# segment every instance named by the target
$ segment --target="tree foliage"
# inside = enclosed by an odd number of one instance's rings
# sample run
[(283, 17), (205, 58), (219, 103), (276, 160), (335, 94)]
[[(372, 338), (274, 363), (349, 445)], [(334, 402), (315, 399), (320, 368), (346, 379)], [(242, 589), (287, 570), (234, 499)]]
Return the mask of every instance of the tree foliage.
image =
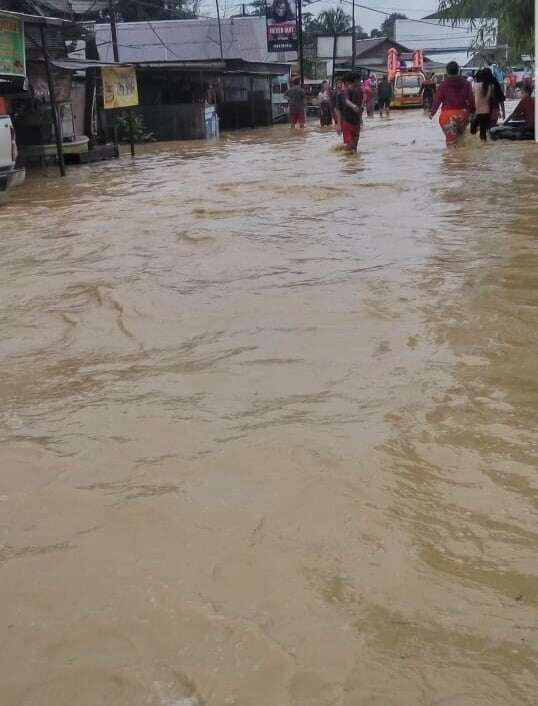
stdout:
[(396, 12), (394, 12), (387, 17), (382, 23), (380, 28), (381, 32), (381, 36), (385, 36), (389, 38), (394, 40), (395, 26), (396, 20), (401, 19), (407, 19), (406, 15)]
[(534, 0), (439, 0), (439, 11), (438, 16), (455, 24), (460, 20), (466, 19), (472, 21), (478, 29), (478, 42), (483, 44), (492, 39), (495, 28), (495, 19), (499, 24), (499, 31), (513, 49), (525, 52), (534, 53), (534, 33), (535, 21)]
[(319, 14), (316, 21), (319, 33), (335, 36), (345, 34), (350, 32), (352, 27), (352, 18), (343, 11), (342, 8), (337, 8), (324, 11)]

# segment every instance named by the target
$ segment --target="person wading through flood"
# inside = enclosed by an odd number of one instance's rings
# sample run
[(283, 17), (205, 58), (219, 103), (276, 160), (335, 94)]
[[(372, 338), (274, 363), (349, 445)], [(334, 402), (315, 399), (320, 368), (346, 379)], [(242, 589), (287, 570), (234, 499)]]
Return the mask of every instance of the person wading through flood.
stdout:
[(324, 80), (321, 86), (321, 90), (318, 95), (320, 114), (320, 126), (323, 127), (332, 125), (333, 119), (333, 114), (331, 105), (332, 99), (330, 86), (328, 81)]
[(487, 141), (487, 132), (489, 128), (494, 88), (493, 85), (493, 74), (487, 77), (484, 70), (479, 70), (475, 76), (475, 80), (472, 87), (474, 96), (475, 106), (475, 116), (471, 126), (471, 133), (475, 135), (478, 130), (482, 141)]
[(495, 127), (498, 123), (500, 118), (504, 121), (506, 117), (505, 106), (506, 97), (502, 86), (498, 79), (491, 70), (488, 68), (484, 70), (484, 74), (487, 79), (492, 81), (493, 89), (493, 93), (491, 102), (491, 106), (489, 128)]
[(287, 91), (286, 96), (288, 99), (288, 104), (289, 122), (292, 129), (296, 127), (303, 129), (305, 126), (305, 118), (306, 96), (305, 92), (301, 86), (301, 81), (298, 77), (292, 80), (292, 87)]
[(435, 80), (432, 73), (428, 73), (425, 79), (422, 83), (420, 89), (420, 93), (422, 96), (423, 108), (426, 113), (429, 113), (431, 109), (436, 91), (436, 85)]
[(459, 75), (459, 66), (456, 61), (447, 63), (447, 77), (440, 85), (435, 96), (430, 115), (431, 120), (441, 107), (441, 112), (439, 122), (442, 129), (445, 134), (447, 146), (456, 144), (463, 136), (470, 118), (475, 111), (475, 106), (473, 92), (470, 84), (466, 78)]
[(393, 96), (393, 90), (392, 85), (387, 76), (384, 75), (378, 84), (378, 105), (380, 117), (383, 117), (384, 113), (388, 116), (390, 116), (390, 107)]
[(356, 152), (360, 135), (361, 119), (363, 107), (363, 95), (360, 83), (360, 75), (353, 73), (349, 73), (344, 78), (344, 90), (337, 97), (337, 132), (343, 136), (343, 142), (346, 147)]
[(363, 82), (362, 86), (363, 98), (366, 110), (367, 116), (370, 118), (374, 116), (375, 98), (375, 92), (374, 81), (372, 75), (371, 75)]

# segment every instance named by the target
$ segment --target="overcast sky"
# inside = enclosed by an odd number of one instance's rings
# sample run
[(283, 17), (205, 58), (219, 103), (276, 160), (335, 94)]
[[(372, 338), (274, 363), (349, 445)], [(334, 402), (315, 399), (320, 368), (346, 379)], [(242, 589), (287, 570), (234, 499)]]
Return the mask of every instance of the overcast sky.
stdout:
[[(438, 0), (356, 0), (356, 2), (375, 9), (384, 13), (399, 12), (406, 15), (410, 18), (421, 18), (437, 10), (439, 4)], [(369, 32), (374, 28), (379, 27), (386, 15), (361, 8), (356, 6), (356, 22)], [(325, 9), (335, 8), (340, 6), (351, 15), (351, 0), (317, 0), (308, 7), (304, 2), (303, 11), (316, 14)], [(222, 16), (229, 16), (241, 12), (241, 0), (219, 0)], [(215, 0), (202, 0), (200, 14), (210, 16), (216, 16)]]

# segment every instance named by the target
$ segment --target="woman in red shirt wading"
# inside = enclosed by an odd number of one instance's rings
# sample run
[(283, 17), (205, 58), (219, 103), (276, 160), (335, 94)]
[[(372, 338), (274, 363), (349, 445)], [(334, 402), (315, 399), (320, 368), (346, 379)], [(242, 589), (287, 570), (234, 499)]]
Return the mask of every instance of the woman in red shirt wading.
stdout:
[(459, 75), (459, 65), (455, 62), (449, 62), (447, 66), (447, 77), (440, 85), (437, 91), (432, 105), (430, 118), (433, 118), (441, 106), (440, 125), (445, 134), (447, 146), (456, 144), (463, 136), (471, 116), (475, 111), (475, 103), (471, 85), (465, 77)]

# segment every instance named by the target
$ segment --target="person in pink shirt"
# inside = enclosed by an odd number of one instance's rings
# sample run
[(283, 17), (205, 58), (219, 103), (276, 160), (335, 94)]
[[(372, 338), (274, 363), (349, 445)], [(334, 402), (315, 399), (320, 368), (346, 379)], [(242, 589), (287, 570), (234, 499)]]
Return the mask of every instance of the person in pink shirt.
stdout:
[(431, 109), (430, 118), (434, 117), (437, 112), (441, 107), (440, 126), (445, 134), (447, 146), (454, 145), (463, 137), (471, 116), (475, 111), (475, 103), (471, 85), (465, 77), (460, 75), (459, 65), (454, 61), (447, 64), (447, 77), (440, 85), (436, 93)]
[(374, 99), (374, 81), (370, 75), (362, 84), (362, 88), (364, 100), (366, 111), (368, 117), (373, 117), (374, 115), (375, 100)]

